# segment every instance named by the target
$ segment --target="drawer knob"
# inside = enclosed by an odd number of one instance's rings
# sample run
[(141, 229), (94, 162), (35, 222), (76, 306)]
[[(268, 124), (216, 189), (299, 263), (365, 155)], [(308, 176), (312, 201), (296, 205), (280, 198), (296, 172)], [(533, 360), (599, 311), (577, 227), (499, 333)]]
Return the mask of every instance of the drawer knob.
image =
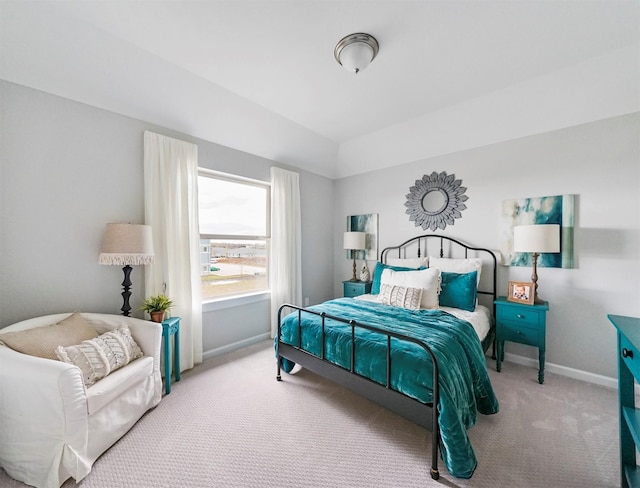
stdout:
[(525, 317), (525, 316), (521, 314), (517, 314), (517, 318), (522, 319), (526, 318)]
[(623, 358), (628, 358), (633, 359), (633, 351), (625, 348), (622, 349), (622, 354)]

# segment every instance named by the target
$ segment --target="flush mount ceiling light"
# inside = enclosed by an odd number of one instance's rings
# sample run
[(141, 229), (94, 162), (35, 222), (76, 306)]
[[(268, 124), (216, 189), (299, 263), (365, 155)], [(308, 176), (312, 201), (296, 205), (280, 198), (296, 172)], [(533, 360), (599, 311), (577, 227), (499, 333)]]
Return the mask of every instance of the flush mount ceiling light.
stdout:
[(347, 36), (339, 41), (334, 50), (334, 55), (337, 62), (350, 72), (357, 74), (368, 66), (378, 53), (379, 49), (378, 41), (371, 35), (364, 33), (355, 33)]

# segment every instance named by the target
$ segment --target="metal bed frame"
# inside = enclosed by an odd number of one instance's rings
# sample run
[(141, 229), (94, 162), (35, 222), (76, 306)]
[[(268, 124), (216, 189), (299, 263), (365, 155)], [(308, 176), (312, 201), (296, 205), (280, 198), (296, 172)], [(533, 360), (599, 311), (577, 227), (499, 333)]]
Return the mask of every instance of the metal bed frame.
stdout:
[[(438, 409), (432, 407), (439, 403), (439, 372), (437, 359), (427, 344), (405, 335), (383, 330), (373, 326), (288, 304), (283, 304), (278, 311), (277, 358), (277, 380), (282, 382), (281, 369), (281, 358), (285, 358), (394, 412), (432, 432), (431, 477), (435, 480), (439, 479), (438, 459), (439, 437)], [(391, 338), (412, 342), (423, 348), (433, 360), (433, 379), (432, 402), (423, 403), (392, 389), (390, 383)], [(469, 246), (451, 237), (433, 234), (428, 234), (409, 239), (398, 246), (388, 247), (381, 252), (380, 260), (384, 263), (391, 252), (397, 251), (397, 257), (407, 257), (407, 253), (417, 246), (417, 257), (428, 256), (428, 244), (431, 239), (439, 240), (439, 257), (449, 257), (468, 258), (470, 250), (483, 259), (483, 274), (485, 257), (491, 266), (490, 286), (485, 290), (478, 289), (478, 294), (491, 298), (491, 309), (495, 318), (495, 300), (497, 296), (496, 276), (497, 262), (495, 253), (488, 249)], [(370, 330), (386, 336), (387, 349), (386, 367), (387, 371), (386, 384), (382, 385), (355, 372), (355, 328)], [(282, 313), (285, 309), (297, 311), (299, 328), (302, 312), (319, 316), (322, 320), (322, 341), (321, 354), (317, 356), (304, 350), (299, 346), (293, 346), (280, 341)], [(349, 368), (344, 368), (325, 359), (324, 343), (325, 339), (325, 322), (328, 318), (351, 326), (351, 363)], [(490, 331), (482, 342), (483, 350), (487, 351), (489, 344), (493, 346), (492, 357), (495, 357), (495, 320), (493, 320)], [(445, 246), (448, 252), (445, 256)], [(459, 254), (462, 249), (463, 255)]]

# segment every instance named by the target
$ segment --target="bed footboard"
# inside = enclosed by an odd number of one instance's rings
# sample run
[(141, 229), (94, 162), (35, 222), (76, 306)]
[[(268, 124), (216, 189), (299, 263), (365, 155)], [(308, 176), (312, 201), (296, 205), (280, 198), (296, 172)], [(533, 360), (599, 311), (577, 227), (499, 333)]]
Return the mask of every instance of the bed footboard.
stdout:
[[(430, 472), (432, 478), (437, 480), (439, 476), (438, 463), (439, 434), (438, 411), (439, 394), (439, 376), (438, 361), (428, 345), (417, 339), (369, 325), (292, 305), (284, 304), (278, 309), (278, 328), (276, 340), (277, 352), (277, 380), (282, 382), (281, 367), (281, 359), (285, 358), (368, 399), (409, 420), (424, 427), (432, 432), (432, 460)], [(391, 388), (391, 338), (414, 343), (426, 351), (433, 363), (432, 403), (422, 403)], [(367, 330), (384, 335), (386, 339), (386, 382), (385, 386), (355, 372), (356, 355), (355, 338), (358, 327)], [(321, 347), (321, 355), (315, 355), (303, 349), (298, 345), (287, 344), (281, 341), (282, 314), (284, 309), (297, 310), (299, 329), (301, 325), (301, 314), (306, 313), (320, 317), (322, 322)], [(351, 368), (345, 368), (326, 359), (324, 350), (325, 338), (325, 323), (327, 319), (343, 323), (351, 327)]]

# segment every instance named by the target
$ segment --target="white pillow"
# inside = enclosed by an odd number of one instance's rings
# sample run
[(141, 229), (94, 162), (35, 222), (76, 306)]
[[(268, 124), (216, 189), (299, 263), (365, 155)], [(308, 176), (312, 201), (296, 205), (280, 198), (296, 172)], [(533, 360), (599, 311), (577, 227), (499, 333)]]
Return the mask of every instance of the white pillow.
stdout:
[(469, 258), (465, 259), (453, 258), (441, 258), (429, 256), (430, 268), (438, 268), (442, 272), (450, 272), (454, 273), (465, 274), (473, 271), (477, 271), (477, 281), (479, 286), (482, 266), (482, 258)]
[(388, 305), (413, 310), (419, 310), (421, 305), (421, 299), (423, 292), (423, 288), (414, 288), (398, 286), (386, 284), (382, 284), (380, 290), (378, 297), (378, 302)]
[(78, 345), (64, 346), (57, 346), (55, 353), (60, 361), (75, 365), (80, 368), (85, 386), (89, 387), (112, 372), (143, 356), (143, 352), (133, 338), (129, 329), (126, 325), (122, 325), (117, 328), (109, 331), (93, 339), (85, 340)]
[(381, 288), (383, 284), (414, 288), (422, 288), (423, 290), (421, 301), (421, 308), (438, 308), (439, 304), (438, 295), (440, 291), (440, 270), (436, 268), (428, 268), (428, 269), (412, 271), (395, 271), (391, 269), (385, 269), (382, 274), (381, 279)]
[(392, 258), (388, 257), (385, 264), (392, 266), (398, 266), (417, 269), (421, 267), (428, 267), (428, 259), (424, 257), (420, 258)]

